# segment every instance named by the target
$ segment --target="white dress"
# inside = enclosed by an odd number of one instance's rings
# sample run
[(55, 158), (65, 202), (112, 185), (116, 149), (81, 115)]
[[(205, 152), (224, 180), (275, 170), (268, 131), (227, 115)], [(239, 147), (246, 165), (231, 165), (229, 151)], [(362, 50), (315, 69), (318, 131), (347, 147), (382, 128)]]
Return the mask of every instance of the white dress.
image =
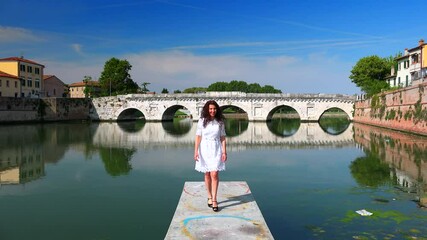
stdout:
[(199, 159), (195, 165), (195, 170), (204, 173), (214, 171), (221, 171), (225, 170), (225, 162), (221, 161), (222, 149), (220, 137), (225, 136), (225, 130), (224, 123), (220, 124), (217, 120), (210, 121), (204, 128), (203, 125), (203, 118), (200, 118), (197, 125), (196, 135), (201, 137), (201, 141), (199, 147)]

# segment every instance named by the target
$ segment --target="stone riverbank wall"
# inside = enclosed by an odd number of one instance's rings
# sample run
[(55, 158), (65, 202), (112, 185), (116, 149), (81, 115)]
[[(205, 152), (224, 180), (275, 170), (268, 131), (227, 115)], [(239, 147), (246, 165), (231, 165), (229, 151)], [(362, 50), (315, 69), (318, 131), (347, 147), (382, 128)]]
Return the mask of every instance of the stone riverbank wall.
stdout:
[(84, 120), (89, 120), (89, 113), (93, 106), (91, 104), (90, 99), (78, 98), (42, 98), (38, 99), (24, 98), (18, 98), (0, 97), (0, 123), (34, 122), (55, 121)]
[(421, 84), (375, 95), (371, 98), (366, 100), (356, 101), (353, 121), (361, 123), (383, 127), (406, 132), (414, 133), (427, 136), (427, 82)]

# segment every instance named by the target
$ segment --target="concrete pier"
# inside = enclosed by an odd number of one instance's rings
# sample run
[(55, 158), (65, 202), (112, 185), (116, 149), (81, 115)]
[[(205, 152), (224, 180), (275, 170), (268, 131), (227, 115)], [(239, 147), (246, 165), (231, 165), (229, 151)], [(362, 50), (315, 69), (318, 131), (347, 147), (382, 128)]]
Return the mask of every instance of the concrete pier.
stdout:
[(235, 240), (260, 239), (274, 239), (256, 203), (246, 182), (228, 182), (220, 181), (217, 198), (219, 207), (219, 211), (215, 212), (207, 206), (207, 197), (204, 182), (185, 182), (183, 190), (176, 210), (170, 225), (165, 239), (231, 239)]

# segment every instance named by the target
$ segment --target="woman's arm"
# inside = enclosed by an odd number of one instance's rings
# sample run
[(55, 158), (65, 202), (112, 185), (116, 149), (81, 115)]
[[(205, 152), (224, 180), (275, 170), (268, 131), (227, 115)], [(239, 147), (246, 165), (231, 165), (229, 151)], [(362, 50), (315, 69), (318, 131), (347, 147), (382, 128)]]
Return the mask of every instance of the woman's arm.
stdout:
[(222, 154), (221, 159), (224, 163), (227, 159), (226, 143), (226, 138), (225, 136), (221, 136), (220, 139), (222, 147)]
[(201, 137), (200, 135), (196, 135), (195, 142), (194, 156), (194, 160), (197, 161), (199, 160), (199, 146), (201, 141)]

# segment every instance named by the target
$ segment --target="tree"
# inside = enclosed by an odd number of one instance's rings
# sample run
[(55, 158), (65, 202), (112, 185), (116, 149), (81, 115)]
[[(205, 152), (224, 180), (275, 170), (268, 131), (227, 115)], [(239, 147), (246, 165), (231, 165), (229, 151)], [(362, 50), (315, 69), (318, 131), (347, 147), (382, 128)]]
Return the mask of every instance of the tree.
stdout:
[(207, 89), (207, 91), (238, 91), (248, 93), (281, 93), (281, 90), (276, 89), (272, 86), (270, 85), (266, 85), (262, 87), (257, 83), (253, 83), (248, 85), (246, 82), (242, 81), (233, 80), (229, 83), (225, 82), (217, 82), (210, 85)]
[(84, 91), (83, 91), (85, 95), (85, 98), (89, 97), (93, 91), (93, 89), (91, 85), (87, 83), (90, 83), (92, 81), (92, 77), (90, 76), (84, 76), (83, 80), (82, 80), (85, 85)]
[(218, 82), (214, 83), (208, 86), (207, 91), (228, 91), (227, 89), (228, 83), (226, 82)]
[(381, 90), (390, 88), (385, 79), (391, 72), (391, 68), (393, 64), (390, 59), (385, 58), (381, 58), (375, 55), (362, 58), (358, 61), (351, 71), (350, 80), (363, 90), (369, 97), (377, 93), (381, 92)]
[(161, 92), (161, 93), (166, 94), (170, 92), (165, 88), (163, 88)]
[(248, 84), (246, 82), (242, 81), (233, 80), (228, 84), (227, 89), (227, 91), (234, 91), (247, 92), (248, 90)]
[(276, 89), (272, 86), (270, 85), (266, 85), (262, 88), (262, 92), (265, 93), (281, 93), (281, 90)]
[(148, 82), (144, 82), (140, 85), (142, 85), (142, 89), (141, 87), (142, 93), (147, 93), (149, 91), (147, 87), (150, 83)]
[(191, 87), (193, 88), (188, 88), (184, 90), (183, 89), (183, 93), (195, 93), (206, 92), (207, 90), (206, 88), (202, 87)]
[(257, 83), (251, 83), (253, 84), (249, 84), (247, 90), (248, 88), (248, 92), (251, 93), (260, 93), (262, 91), (262, 87)]
[(174, 93), (181, 93), (181, 91), (179, 90), (174, 90)]
[(102, 90), (102, 94), (105, 96), (110, 94), (113, 95), (121, 94), (136, 93), (138, 89), (138, 84), (133, 81), (129, 73), (132, 67), (127, 60), (120, 60), (116, 58), (112, 58), (106, 62), (104, 66), (104, 69), (99, 80), (100, 85)]

